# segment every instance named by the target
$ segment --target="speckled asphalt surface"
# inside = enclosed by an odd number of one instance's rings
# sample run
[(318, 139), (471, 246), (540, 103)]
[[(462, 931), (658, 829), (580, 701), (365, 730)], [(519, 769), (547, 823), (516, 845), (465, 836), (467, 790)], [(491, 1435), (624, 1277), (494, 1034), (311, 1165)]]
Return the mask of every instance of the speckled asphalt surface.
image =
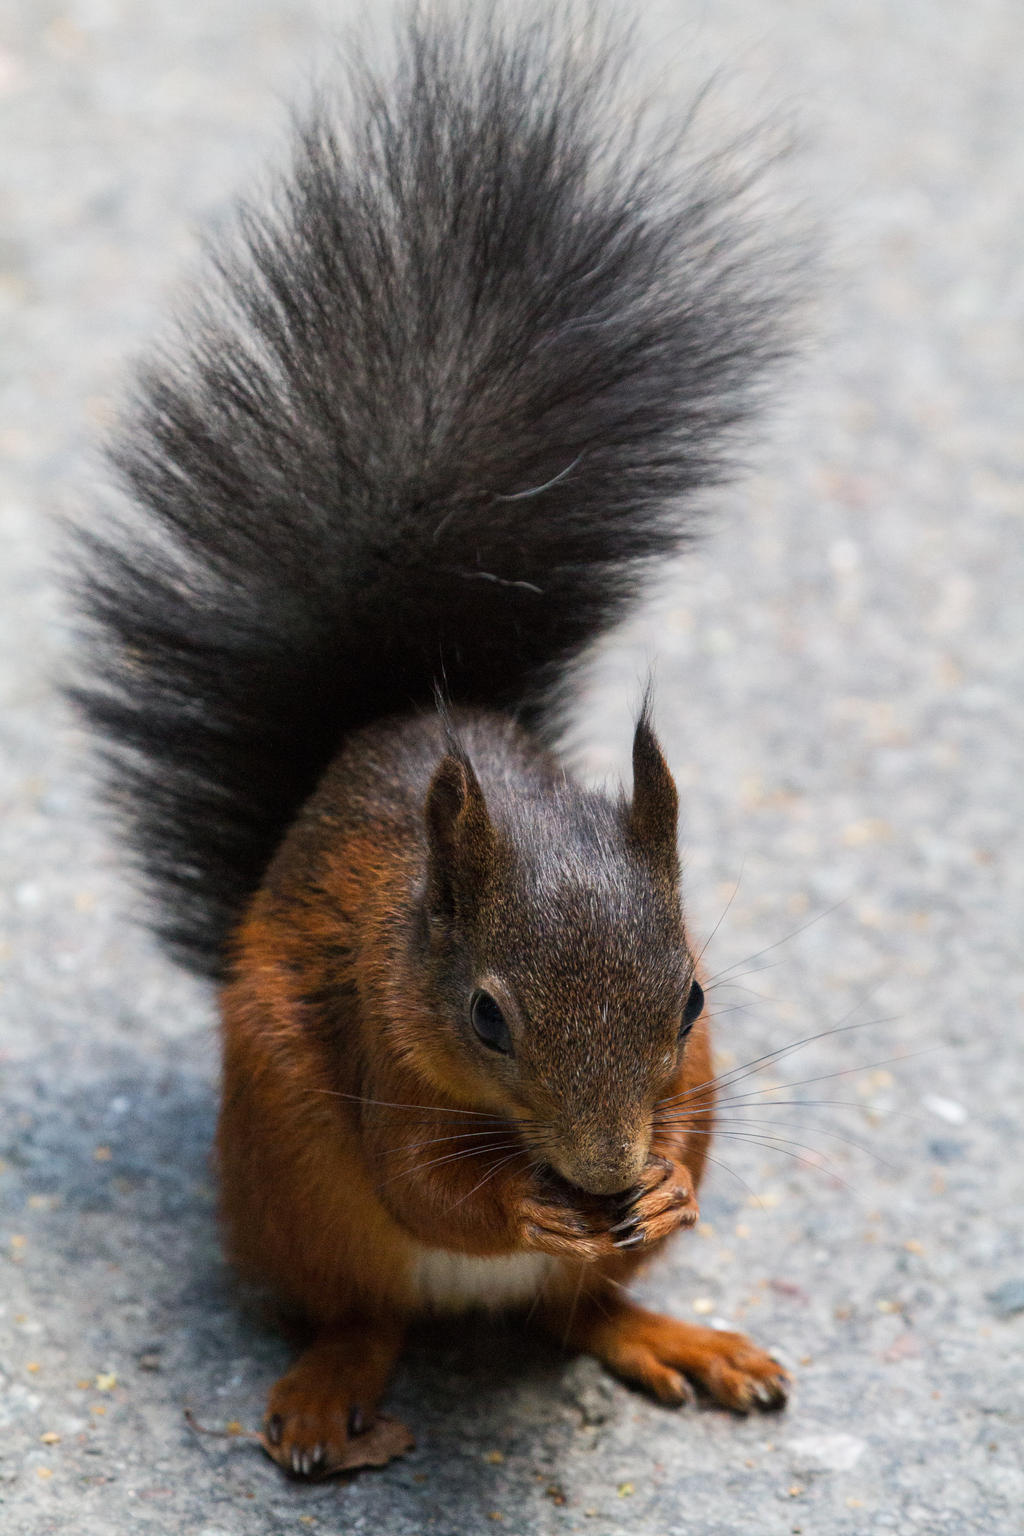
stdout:
[(204, 227), (280, 140), (286, 102), (323, 58), (327, 9), (292, 1), (7, 0), (0, 19), (0, 309), (3, 313), (0, 530), (0, 1531), (18, 1536), (143, 1532), (219, 1536), (301, 1532), (810, 1536), (871, 1532), (1004, 1536), (1024, 1530), (1024, 1184), (1022, 1180), (1022, 700), (1024, 9), (1016, 1), (746, 0), (646, 8), (644, 36), (692, 70), (724, 63), (746, 97), (795, 107), (806, 141), (790, 172), (802, 200), (828, 232), (829, 268), (808, 318), (811, 343), (743, 483), (720, 500), (714, 534), (598, 666), (580, 713), (579, 761), (595, 775), (622, 771), (638, 676), (658, 656), (658, 721), (683, 789), (690, 921), (710, 943), (723, 1065), (745, 1063), (787, 1041), (853, 1021), (742, 1086), (790, 1085), (731, 1106), (703, 1203), (704, 1225), (645, 1281), (645, 1294), (682, 1314), (726, 1318), (782, 1350), (799, 1377), (792, 1407), (772, 1420), (661, 1410), (606, 1379), (591, 1362), (557, 1359), (507, 1323), (424, 1334), (403, 1364), (391, 1402), (420, 1435), (411, 1458), (348, 1484), (293, 1487), (244, 1439), (199, 1438), (183, 1420), (253, 1427), (286, 1348), (235, 1296), (219, 1253), (208, 1162), (216, 1077), (212, 1000), (168, 965), (131, 923), (131, 897), (87, 794), (84, 742), (54, 690), (70, 640), (48, 569), (54, 520), (70, 507), (101, 508), (88, 455), (130, 357), (152, 330)]

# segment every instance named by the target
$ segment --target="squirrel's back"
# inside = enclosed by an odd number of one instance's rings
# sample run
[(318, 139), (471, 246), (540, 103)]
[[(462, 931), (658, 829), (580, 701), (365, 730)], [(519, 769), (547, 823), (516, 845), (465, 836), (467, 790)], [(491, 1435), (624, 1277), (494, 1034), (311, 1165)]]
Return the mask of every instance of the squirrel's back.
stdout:
[(637, 107), (617, 94), (622, 39), (575, 32), (571, 20), (506, 22), (414, 16), (404, 22), (392, 76), (353, 64), (344, 107), (323, 98), (299, 130), (292, 165), (265, 206), (243, 206), (233, 235), (212, 252), (202, 290), (170, 350), (146, 365), (113, 456), (139, 512), (115, 530), (85, 539), (86, 608), (100, 636), (80, 699), (110, 744), (116, 799), (129, 822), (165, 940), (196, 967), (217, 972), (225, 938), (286, 830), (347, 734), (375, 718), (430, 704), (437, 690), (455, 704), (509, 710), (551, 735), (569, 664), (635, 597), (644, 565), (673, 551), (686, 533), (686, 500), (722, 474), (735, 430), (753, 405), (765, 366), (780, 352), (779, 300), (742, 215), (742, 178), (714, 159), (694, 160), (680, 134), (658, 149), (636, 131)]

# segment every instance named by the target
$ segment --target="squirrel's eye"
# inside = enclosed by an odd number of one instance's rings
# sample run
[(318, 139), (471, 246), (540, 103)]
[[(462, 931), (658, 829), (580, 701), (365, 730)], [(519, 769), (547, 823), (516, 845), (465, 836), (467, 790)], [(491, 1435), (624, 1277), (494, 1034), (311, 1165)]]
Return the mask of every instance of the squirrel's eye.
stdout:
[(680, 1042), (687, 1037), (695, 1022), (700, 1016), (704, 1006), (704, 992), (698, 981), (693, 980), (684, 1010), (679, 1033)]
[(478, 990), (473, 993), (470, 1003), (470, 1019), (475, 1032), (483, 1044), (496, 1051), (506, 1054), (512, 1054), (512, 1041), (505, 1019), (499, 1006), (493, 997), (485, 991)]

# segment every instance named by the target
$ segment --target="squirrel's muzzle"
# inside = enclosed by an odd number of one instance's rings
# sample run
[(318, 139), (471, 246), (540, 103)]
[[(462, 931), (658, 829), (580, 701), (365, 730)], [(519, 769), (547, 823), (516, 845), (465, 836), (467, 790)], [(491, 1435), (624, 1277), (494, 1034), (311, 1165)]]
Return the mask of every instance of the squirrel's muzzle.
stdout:
[(548, 1151), (548, 1160), (560, 1176), (579, 1189), (594, 1195), (611, 1195), (621, 1193), (635, 1186), (647, 1161), (650, 1145), (650, 1130), (646, 1128), (638, 1135), (604, 1129), (582, 1134), (577, 1126), (575, 1135), (567, 1137), (561, 1145)]

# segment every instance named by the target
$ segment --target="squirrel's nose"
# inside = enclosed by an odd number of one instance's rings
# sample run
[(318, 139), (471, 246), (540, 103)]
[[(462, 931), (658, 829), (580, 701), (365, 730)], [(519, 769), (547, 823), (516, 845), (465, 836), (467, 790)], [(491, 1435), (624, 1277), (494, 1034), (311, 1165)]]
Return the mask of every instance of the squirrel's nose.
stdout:
[(604, 1140), (598, 1145), (578, 1145), (561, 1149), (561, 1155), (549, 1154), (550, 1161), (560, 1175), (578, 1188), (595, 1195), (612, 1195), (624, 1192), (635, 1186), (647, 1161), (649, 1136), (627, 1137)]

